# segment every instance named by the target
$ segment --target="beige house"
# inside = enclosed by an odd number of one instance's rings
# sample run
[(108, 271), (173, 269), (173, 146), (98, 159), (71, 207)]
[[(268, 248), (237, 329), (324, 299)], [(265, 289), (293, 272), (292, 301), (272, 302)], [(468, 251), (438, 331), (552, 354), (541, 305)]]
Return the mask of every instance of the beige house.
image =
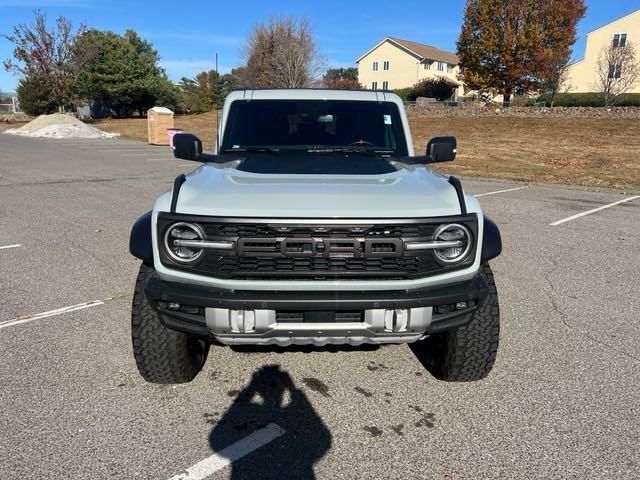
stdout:
[[(585, 53), (583, 59), (570, 65), (563, 89), (572, 93), (597, 92), (596, 81), (596, 75), (599, 58), (603, 49), (609, 45), (622, 46), (633, 43), (636, 49), (636, 55), (640, 57), (640, 9), (623, 17), (592, 31), (587, 34)], [(631, 92), (640, 94), (640, 81)], [(615, 68), (610, 74), (618, 74)], [(624, 67), (620, 74), (624, 76)]]
[(457, 79), (459, 72), (458, 57), (453, 53), (447, 52), (434, 47), (396, 38), (387, 37), (357, 59), (359, 81), (365, 88), (375, 90), (391, 90), (413, 86), (421, 79), (443, 77), (458, 87), (453, 97), (463, 94), (463, 89), (461, 84)]

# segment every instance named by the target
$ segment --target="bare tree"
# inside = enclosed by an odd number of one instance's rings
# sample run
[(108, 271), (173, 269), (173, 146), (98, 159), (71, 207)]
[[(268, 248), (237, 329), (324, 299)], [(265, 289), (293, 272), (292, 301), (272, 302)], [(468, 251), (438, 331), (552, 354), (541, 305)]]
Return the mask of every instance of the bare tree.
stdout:
[(319, 75), (324, 65), (324, 61), (318, 52), (312, 33), (310, 23), (305, 19), (296, 19), (292, 17), (272, 18), (268, 23), (257, 25), (250, 34), (245, 51), (245, 57), (247, 64), (246, 75), (252, 87), (297, 88), (310, 86)]
[(541, 91), (547, 95), (547, 101), (552, 108), (558, 94), (567, 80), (569, 68), (571, 61), (572, 50), (568, 49), (561, 55), (559, 55), (552, 59), (546, 73), (544, 75), (541, 85)]
[(0, 35), (15, 45), (12, 59), (8, 59), (2, 62), (6, 71), (22, 74), (26, 77), (37, 78), (47, 83), (51, 90), (53, 99), (61, 111), (65, 110), (63, 106), (70, 104), (75, 83), (75, 71), (76, 63), (74, 47), (76, 39), (86, 31), (85, 25), (81, 24), (78, 29), (74, 31), (71, 21), (64, 17), (58, 17), (54, 27), (49, 30), (46, 14), (39, 10), (35, 10), (33, 24), (19, 24), (13, 28), (13, 33), (9, 35)]
[(597, 65), (596, 78), (596, 87), (597, 91), (602, 93), (604, 100), (605, 106), (615, 105), (621, 99), (623, 95), (631, 91), (637, 85), (640, 78), (640, 62), (636, 55), (635, 46), (631, 43), (627, 41), (626, 45), (622, 46), (612, 44), (602, 49)]

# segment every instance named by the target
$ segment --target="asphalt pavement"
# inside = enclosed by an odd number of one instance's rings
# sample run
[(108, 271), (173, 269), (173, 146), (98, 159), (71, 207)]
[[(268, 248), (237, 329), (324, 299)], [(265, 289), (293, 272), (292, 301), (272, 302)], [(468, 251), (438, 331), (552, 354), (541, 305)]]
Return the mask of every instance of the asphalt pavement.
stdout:
[(44, 140), (0, 135), (0, 479), (171, 479), (211, 468), (211, 479), (270, 478), (390, 479), (569, 478), (639, 478), (640, 474), (640, 201), (633, 192), (463, 179), (466, 191), (477, 195), (486, 213), (501, 226), (504, 253), (492, 263), (498, 288), (502, 318), (501, 343), (494, 371), (482, 382), (450, 385), (430, 377), (407, 346), (243, 351), (213, 346), (204, 370), (192, 383), (175, 387), (146, 384), (136, 372), (130, 344), (130, 302), (138, 261), (127, 252), (130, 226), (180, 172), (188, 172), (199, 164), (174, 159), (168, 149), (125, 140)]

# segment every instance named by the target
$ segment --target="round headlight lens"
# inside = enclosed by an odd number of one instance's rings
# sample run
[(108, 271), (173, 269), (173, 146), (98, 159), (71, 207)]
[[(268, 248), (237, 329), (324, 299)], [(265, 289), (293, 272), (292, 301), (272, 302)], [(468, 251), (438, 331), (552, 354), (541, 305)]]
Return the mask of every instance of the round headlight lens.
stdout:
[(191, 246), (180, 245), (180, 240), (191, 241), (200, 241), (205, 239), (205, 235), (201, 227), (195, 224), (184, 222), (179, 222), (169, 227), (166, 231), (164, 238), (164, 245), (167, 253), (174, 261), (182, 263), (190, 263), (195, 261), (203, 254), (203, 249)]
[(433, 250), (438, 260), (448, 264), (457, 263), (465, 259), (471, 249), (472, 243), (472, 238), (470, 232), (467, 227), (459, 224), (447, 224), (439, 226), (432, 238), (436, 241), (458, 242), (458, 246), (447, 247)]

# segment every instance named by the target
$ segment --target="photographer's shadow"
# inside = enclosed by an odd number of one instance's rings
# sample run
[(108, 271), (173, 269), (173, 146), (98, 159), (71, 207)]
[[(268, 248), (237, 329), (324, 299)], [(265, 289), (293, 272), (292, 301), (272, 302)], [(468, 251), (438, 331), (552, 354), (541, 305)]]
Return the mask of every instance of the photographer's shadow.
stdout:
[(279, 365), (268, 365), (255, 372), (248, 386), (238, 393), (232, 405), (223, 415), (211, 431), (209, 439), (212, 450), (224, 456), (225, 448), (270, 425), (275, 424), (286, 432), (282, 435), (240, 459), (232, 462), (230, 479), (315, 479), (313, 465), (328, 452), (332, 443), (331, 433), (310, 403), (304, 392), (295, 386), (291, 377), (286, 371), (281, 370)]

